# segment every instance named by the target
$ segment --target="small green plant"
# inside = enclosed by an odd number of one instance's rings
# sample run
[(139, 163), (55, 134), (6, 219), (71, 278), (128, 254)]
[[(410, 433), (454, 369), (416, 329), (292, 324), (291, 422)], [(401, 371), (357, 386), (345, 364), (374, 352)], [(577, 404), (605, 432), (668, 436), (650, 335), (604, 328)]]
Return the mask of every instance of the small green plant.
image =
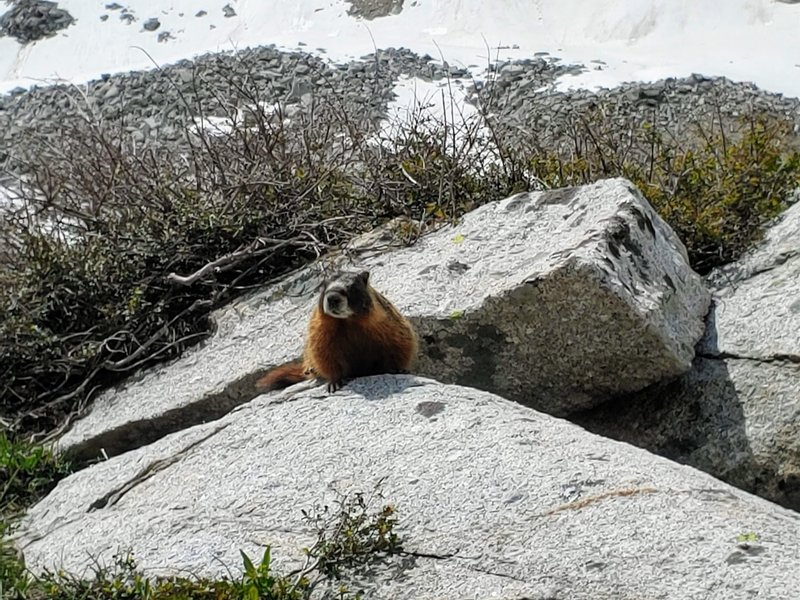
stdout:
[(70, 465), (58, 455), (43, 447), (25, 440), (15, 439), (4, 432), (0, 432), (0, 599), (19, 597), (24, 597), (31, 583), (26, 571), (23, 560), (9, 538), (15, 523), (25, 508), (43, 496), (54, 487), (56, 483), (70, 472)]
[(632, 174), (632, 179), (685, 243), (694, 267), (701, 272), (706, 272), (715, 266), (735, 260), (760, 237), (764, 224), (785, 209), (794, 191), (800, 184), (800, 153), (791, 149), (789, 137), (791, 130), (789, 123), (755, 115), (741, 121), (736, 136), (728, 136), (723, 132), (706, 135), (695, 148), (681, 149), (664, 145), (660, 149), (651, 173), (646, 178), (642, 172)]
[(132, 554), (114, 556), (112, 566), (97, 566), (91, 579), (83, 579), (62, 572), (46, 572), (38, 577), (29, 576), (27, 587), (23, 593), (16, 597), (20, 600), (248, 600), (303, 600), (304, 588), (292, 585), (288, 579), (270, 573), (270, 558), (268, 547), (261, 562), (256, 566), (246, 554), (242, 553), (244, 572), (240, 578), (222, 578), (218, 579), (175, 577), (148, 578), (138, 567)]
[(91, 578), (80, 578), (61, 571), (47, 571), (37, 576), (26, 570), (22, 557), (17, 553), (8, 539), (0, 536), (0, 600), (308, 600), (315, 589), (326, 585), (331, 596), (343, 600), (356, 600), (362, 596), (342, 582), (343, 577), (356, 578), (361, 569), (400, 551), (400, 540), (394, 530), (397, 522), (393, 507), (387, 505), (374, 512), (363, 494), (338, 498), (334, 511), (327, 506), (316, 512), (303, 512), (304, 517), (315, 529), (317, 540), (306, 552), (307, 561), (303, 567), (284, 575), (273, 571), (271, 548), (267, 546), (258, 564), (241, 550), (242, 570), (240, 577), (227, 576), (219, 579), (178, 577), (149, 577), (139, 569), (131, 553), (114, 556), (111, 565), (96, 564)]
[(4, 432), (0, 432), (0, 515), (7, 520), (19, 515), (24, 508), (50, 491), (58, 481), (70, 472), (70, 465), (61, 457), (45, 447), (23, 440), (13, 438)]
[(759, 538), (758, 534), (754, 532), (750, 531), (748, 532), (743, 532), (737, 535), (736, 540), (738, 544), (747, 544), (754, 543), (758, 542)]
[(335, 511), (325, 506), (313, 513), (303, 512), (305, 520), (316, 530), (317, 536), (316, 544), (306, 549), (306, 553), (314, 569), (329, 578), (340, 579), (345, 573), (356, 572), (363, 567), (383, 558), (402, 551), (400, 540), (394, 530), (397, 521), (394, 509), (391, 505), (384, 505), (382, 509), (376, 513), (371, 513), (369, 507), (371, 502), (361, 493), (349, 497), (341, 498), (337, 501)]
[(759, 239), (765, 223), (786, 208), (800, 183), (800, 154), (797, 150), (793, 122), (751, 112), (734, 122), (694, 124), (680, 137), (646, 123), (631, 123), (620, 129), (631, 139), (621, 139), (621, 132), (596, 119), (583, 121), (576, 127), (574, 147), (560, 151), (551, 149), (534, 153), (529, 160), (529, 168), (533, 176), (548, 188), (587, 184), (606, 177), (625, 177), (635, 183), (656, 210), (676, 232), (687, 248), (691, 266), (703, 275), (715, 267), (735, 260)]
[(0, 517), (0, 600), (19, 598), (25, 598), (30, 587), (31, 581), (22, 558), (17, 550), (7, 536), (10, 525)]

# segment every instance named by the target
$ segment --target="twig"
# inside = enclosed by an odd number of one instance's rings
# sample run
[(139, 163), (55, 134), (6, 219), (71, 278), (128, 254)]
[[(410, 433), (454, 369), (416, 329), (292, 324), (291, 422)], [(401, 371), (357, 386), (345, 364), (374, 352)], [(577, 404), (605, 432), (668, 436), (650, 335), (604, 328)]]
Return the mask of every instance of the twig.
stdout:
[[(295, 240), (283, 240), (260, 237), (243, 248), (221, 257), (207, 264), (188, 276), (182, 276), (173, 272), (166, 276), (168, 280), (179, 285), (188, 286), (210, 274), (222, 271), (247, 259), (271, 252), (286, 246), (308, 246), (310, 242), (303, 242)], [(310, 233), (304, 232), (316, 244), (320, 244)], [(266, 248), (258, 248), (264, 244), (276, 244)]]

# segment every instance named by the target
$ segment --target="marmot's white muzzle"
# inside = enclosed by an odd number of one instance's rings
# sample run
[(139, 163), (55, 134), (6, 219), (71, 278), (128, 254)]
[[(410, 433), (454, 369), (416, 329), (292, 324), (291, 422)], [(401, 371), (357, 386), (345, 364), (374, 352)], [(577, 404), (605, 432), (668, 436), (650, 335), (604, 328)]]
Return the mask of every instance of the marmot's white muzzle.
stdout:
[(342, 290), (334, 289), (329, 289), (325, 294), (323, 301), (323, 309), (325, 313), (332, 317), (337, 318), (344, 319), (348, 318), (354, 314), (350, 308), (348, 302), (347, 297)]

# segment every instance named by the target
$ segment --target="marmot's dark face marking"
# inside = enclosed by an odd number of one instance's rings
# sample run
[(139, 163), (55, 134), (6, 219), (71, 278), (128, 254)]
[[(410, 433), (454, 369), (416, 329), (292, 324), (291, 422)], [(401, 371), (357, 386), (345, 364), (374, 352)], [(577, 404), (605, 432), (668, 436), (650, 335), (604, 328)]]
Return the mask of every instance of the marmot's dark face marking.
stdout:
[(325, 284), (320, 299), (320, 309), (329, 316), (340, 319), (345, 319), (368, 312), (371, 306), (372, 300), (368, 289), (369, 271), (364, 271), (360, 273), (339, 273)]

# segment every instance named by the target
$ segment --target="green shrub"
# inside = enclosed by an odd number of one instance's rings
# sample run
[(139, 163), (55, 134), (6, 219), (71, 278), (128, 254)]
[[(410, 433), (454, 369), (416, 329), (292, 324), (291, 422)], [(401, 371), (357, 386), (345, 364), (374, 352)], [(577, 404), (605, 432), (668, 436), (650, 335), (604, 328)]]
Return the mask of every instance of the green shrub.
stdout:
[(49, 492), (59, 480), (70, 472), (70, 466), (60, 456), (41, 446), (24, 440), (13, 439), (4, 432), (0, 432), (0, 516), (9, 519), (21, 513), (23, 509)]
[(70, 472), (69, 464), (48, 449), (24, 440), (13, 439), (0, 430), (0, 598), (4, 599), (23, 594), (28, 589), (29, 581), (21, 558), (8, 538), (16, 521), (21, 515), (24, 509), (50, 491), (58, 481)]
[(691, 265), (701, 274), (737, 259), (760, 237), (764, 224), (785, 209), (800, 184), (800, 154), (796, 149), (797, 140), (790, 120), (749, 113), (733, 124), (693, 124), (680, 138), (645, 123), (625, 129), (630, 138), (623, 140), (618, 132), (586, 121), (576, 133), (581, 139), (568, 151), (547, 151), (538, 153), (529, 159), (529, 168), (533, 176), (548, 188), (585, 184), (607, 177), (626, 177), (635, 184), (686, 245)]
[(785, 209), (791, 196), (800, 185), (800, 153), (790, 149), (791, 124), (787, 122), (756, 117), (743, 122), (740, 134), (729, 140), (721, 132), (703, 139), (699, 147), (682, 151), (665, 145), (661, 146), (651, 173), (633, 172), (631, 177), (658, 211), (673, 228), (686, 245), (693, 267), (704, 273), (719, 265), (734, 261), (759, 238), (764, 224)]

